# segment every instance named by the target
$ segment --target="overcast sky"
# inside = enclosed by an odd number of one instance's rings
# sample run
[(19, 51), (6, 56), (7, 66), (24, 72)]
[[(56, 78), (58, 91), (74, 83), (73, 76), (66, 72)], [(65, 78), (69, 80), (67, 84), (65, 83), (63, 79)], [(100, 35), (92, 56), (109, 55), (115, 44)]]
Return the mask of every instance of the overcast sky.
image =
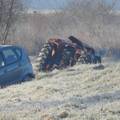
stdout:
[[(25, 4), (28, 8), (39, 9), (57, 9), (62, 8), (68, 4), (69, 1), (70, 3), (70, 0), (24, 0)], [(120, 0), (116, 0), (118, 1), (116, 7), (116, 8), (120, 8)], [(104, 0), (107, 1), (109, 3), (111, 3), (112, 0)]]

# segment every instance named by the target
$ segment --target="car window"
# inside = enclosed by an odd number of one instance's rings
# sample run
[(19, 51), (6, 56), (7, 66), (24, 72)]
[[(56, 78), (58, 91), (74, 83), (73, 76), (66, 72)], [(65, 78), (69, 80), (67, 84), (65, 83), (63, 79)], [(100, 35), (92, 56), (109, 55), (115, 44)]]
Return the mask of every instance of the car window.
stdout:
[(0, 68), (4, 66), (4, 62), (3, 57), (0, 53)]
[(14, 49), (17, 54), (18, 58), (21, 58), (22, 54), (20, 53), (22, 53), (20, 49), (18, 48), (16, 48)]
[(6, 65), (11, 64), (17, 61), (17, 56), (13, 50), (11, 49), (5, 49), (4, 51), (3, 49), (3, 54), (5, 58), (6, 64)]

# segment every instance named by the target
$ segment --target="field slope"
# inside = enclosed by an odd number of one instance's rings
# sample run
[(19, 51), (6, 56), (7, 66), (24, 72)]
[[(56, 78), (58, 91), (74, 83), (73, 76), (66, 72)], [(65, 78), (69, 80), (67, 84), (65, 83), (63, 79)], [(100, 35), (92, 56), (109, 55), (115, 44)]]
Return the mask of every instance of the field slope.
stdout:
[(55, 70), (50, 73), (40, 73), (37, 79), (30, 82), (23, 83), (19, 85), (14, 85), (0, 90), (0, 120), (56, 120), (110, 120), (120, 120), (120, 63), (111, 63), (110, 64), (106, 63), (104, 69), (99, 70), (93, 69), (95, 65), (77, 65), (71, 68), (66, 69), (61, 71)]

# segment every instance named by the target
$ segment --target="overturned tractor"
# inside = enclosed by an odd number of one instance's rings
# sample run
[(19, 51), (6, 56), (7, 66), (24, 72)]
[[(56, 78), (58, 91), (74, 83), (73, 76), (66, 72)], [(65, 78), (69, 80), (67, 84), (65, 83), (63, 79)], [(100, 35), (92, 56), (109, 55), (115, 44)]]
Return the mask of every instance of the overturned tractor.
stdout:
[(95, 55), (95, 50), (92, 48), (88, 46), (83, 44), (81, 41), (76, 38), (72, 36), (70, 36), (69, 39), (72, 42), (67, 42), (61, 39), (49, 39), (47, 43), (45, 43), (39, 54), (37, 61), (37, 71), (50, 71), (54, 69), (54, 68), (61, 69), (66, 68), (66, 67), (75, 65), (78, 62), (85, 63), (89, 64), (88, 63), (92, 64), (93, 63), (101, 63), (101, 57)]

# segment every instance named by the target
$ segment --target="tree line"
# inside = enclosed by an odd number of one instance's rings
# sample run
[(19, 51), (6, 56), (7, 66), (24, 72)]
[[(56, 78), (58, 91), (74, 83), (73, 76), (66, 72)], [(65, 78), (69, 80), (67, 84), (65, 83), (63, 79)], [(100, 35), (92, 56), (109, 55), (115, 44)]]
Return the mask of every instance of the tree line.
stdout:
[[(117, 12), (116, 11), (115, 7), (118, 2), (118, 0), (113, 0), (109, 3), (104, 0), (70, 0), (70, 2), (66, 5), (68, 6), (61, 7), (61, 9), (60, 10), (54, 9), (54, 13), (45, 14), (34, 12), (31, 14), (24, 12), (23, 5), (21, 1), (19, 0), (0, 0), (0, 30), (1, 28), (0, 35), (0, 40), (1, 40), (3, 44), (8, 43), (10, 39), (12, 44), (14, 44), (13, 43), (21, 45), (27, 48), (31, 54), (37, 54), (41, 48), (45, 41), (46, 42), (49, 38), (53, 37), (57, 37), (65, 39), (70, 35), (74, 35), (84, 41), (96, 48), (102, 49), (106, 48), (108, 53), (112, 51), (117, 50), (117, 51), (119, 55), (119, 48), (120, 44), (119, 40), (120, 36), (119, 32), (120, 30), (120, 15), (115, 13)], [(46, 4), (48, 4), (47, 2), (46, 0)], [(53, 1), (56, 2), (56, 0)], [(2, 6), (7, 6), (5, 7)]]

